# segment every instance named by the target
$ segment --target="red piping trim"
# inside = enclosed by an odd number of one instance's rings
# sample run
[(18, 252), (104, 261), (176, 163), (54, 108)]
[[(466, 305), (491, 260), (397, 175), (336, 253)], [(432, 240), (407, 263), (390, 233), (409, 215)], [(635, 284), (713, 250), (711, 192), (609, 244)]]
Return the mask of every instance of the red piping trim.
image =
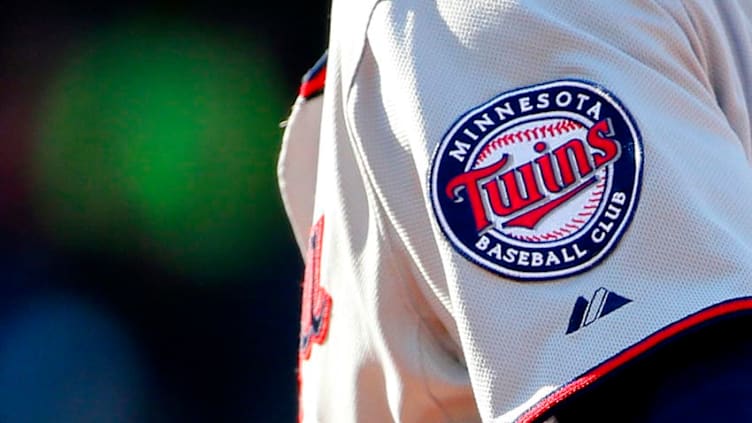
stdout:
[(530, 423), (540, 418), (553, 407), (589, 385), (600, 379), (619, 367), (638, 357), (667, 339), (707, 321), (718, 317), (736, 312), (752, 309), (752, 298), (741, 298), (712, 306), (672, 324), (662, 329), (604, 362), (546, 397), (536, 404), (517, 419), (518, 423)]
[(326, 71), (326, 65), (308, 79), (301, 84), (299, 91), (299, 96), (305, 98), (309, 98), (322, 91), (323, 91), (325, 85)]

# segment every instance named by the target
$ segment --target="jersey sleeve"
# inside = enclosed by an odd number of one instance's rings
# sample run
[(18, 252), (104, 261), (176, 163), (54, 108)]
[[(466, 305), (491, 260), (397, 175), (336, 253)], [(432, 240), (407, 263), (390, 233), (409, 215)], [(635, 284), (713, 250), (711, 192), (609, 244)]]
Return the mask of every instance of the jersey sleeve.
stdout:
[[(339, 24), (341, 3), (334, 3), (328, 79), (335, 91), (324, 99), (315, 214), (326, 216), (321, 257), (321, 279), (332, 299), (328, 337), (302, 366), (304, 406), (318, 416), (339, 416), (344, 421), (539, 421), (555, 413), (555, 405), (678, 334), (702, 324), (752, 308), (752, 222), (746, 216), (752, 205), (751, 143), (747, 92), (752, 72), (745, 58), (750, 50), (748, 10), (734, 2), (648, 2), (440, 1), (430, 5), (404, 1), (381, 1), (370, 6), (361, 36), (347, 23)], [(335, 412), (338, 397), (352, 403)]]

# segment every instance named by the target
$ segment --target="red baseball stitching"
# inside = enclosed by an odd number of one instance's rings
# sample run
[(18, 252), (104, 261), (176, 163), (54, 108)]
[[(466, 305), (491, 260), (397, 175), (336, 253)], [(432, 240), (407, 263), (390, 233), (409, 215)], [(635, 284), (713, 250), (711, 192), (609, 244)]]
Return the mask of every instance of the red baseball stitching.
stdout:
[[(504, 134), (486, 145), (476, 158), (475, 167), (486, 159), (495, 151), (501, 147), (524, 142), (537, 141), (547, 137), (558, 136), (584, 127), (581, 123), (571, 120), (563, 119), (550, 124)], [(584, 211), (578, 213), (579, 217), (575, 217), (558, 229), (537, 235), (509, 235), (515, 238), (525, 241), (534, 242), (557, 240), (581, 228), (595, 212), (601, 200), (605, 185), (605, 168), (598, 172), (602, 180), (596, 185), (596, 189), (590, 196), (583, 207)]]
[(570, 230), (574, 231), (578, 230), (587, 222), (588, 218), (594, 214), (594, 209), (596, 209), (602, 198), (606, 182), (605, 177), (605, 167), (598, 172), (600, 180), (595, 186), (596, 190), (591, 194), (583, 208), (593, 211), (579, 212), (577, 216), (586, 217), (584, 220), (576, 217), (572, 218), (569, 222), (564, 224), (561, 228), (541, 234), (529, 236), (525, 235), (511, 235), (513, 238), (525, 241), (532, 242), (550, 241), (559, 239), (572, 232)]
[(583, 125), (575, 121), (564, 119), (551, 124), (505, 134), (497, 138), (485, 146), (476, 159), (475, 166), (477, 166), (493, 152), (497, 150), (499, 147), (517, 143), (535, 141), (547, 136), (551, 137), (556, 136), (582, 128)]

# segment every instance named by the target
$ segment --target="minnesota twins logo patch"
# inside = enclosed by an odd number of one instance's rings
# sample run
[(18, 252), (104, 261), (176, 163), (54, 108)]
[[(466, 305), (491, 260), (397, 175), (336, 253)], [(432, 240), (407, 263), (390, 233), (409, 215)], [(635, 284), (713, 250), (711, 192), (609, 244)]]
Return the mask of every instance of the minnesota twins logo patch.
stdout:
[(630, 115), (614, 96), (601, 87), (584, 81), (562, 80), (507, 92), (466, 113), (447, 132), (434, 153), (429, 180), (432, 205), (441, 229), (456, 250), (480, 266), (503, 276), (522, 281), (561, 278), (587, 270), (602, 260), (612, 251), (631, 220), (640, 194), (643, 153), (639, 131)]

